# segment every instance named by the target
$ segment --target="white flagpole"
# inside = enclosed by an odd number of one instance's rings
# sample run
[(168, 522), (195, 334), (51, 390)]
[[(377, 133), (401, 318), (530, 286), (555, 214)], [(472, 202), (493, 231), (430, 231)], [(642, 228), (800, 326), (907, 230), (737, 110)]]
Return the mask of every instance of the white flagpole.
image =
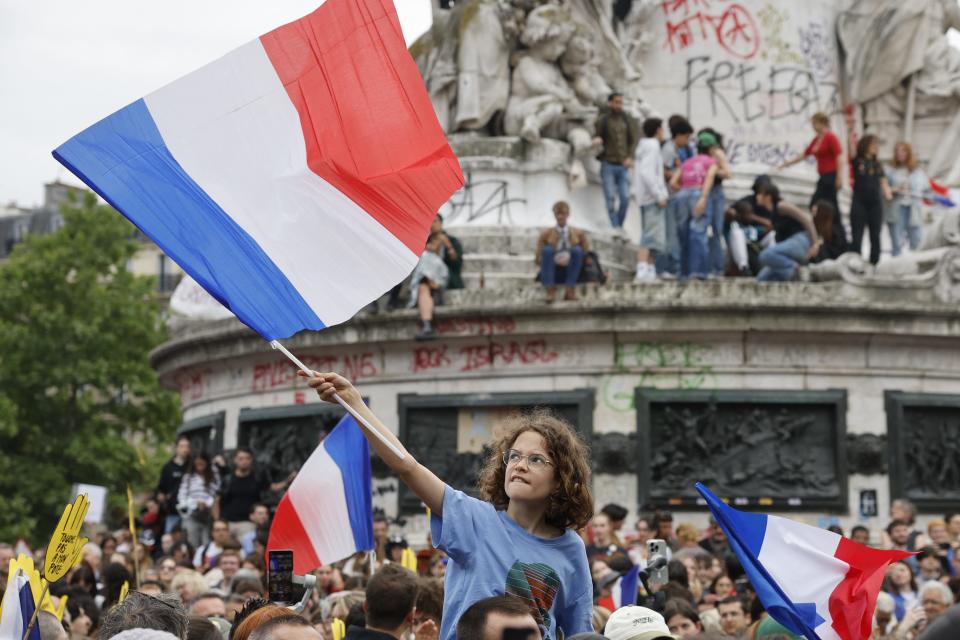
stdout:
[[(334, 397), (338, 403), (360, 423), (368, 432), (374, 436), (402, 461), (406, 455), (400, 450), (382, 434), (379, 430), (374, 427), (352, 407), (345, 402), (338, 394), (334, 393)], [(272, 340), (270, 343), (272, 348), (281, 352), (302, 371), (311, 377), (315, 377), (317, 373), (308, 368), (295, 356), (288, 350), (278, 340)]]

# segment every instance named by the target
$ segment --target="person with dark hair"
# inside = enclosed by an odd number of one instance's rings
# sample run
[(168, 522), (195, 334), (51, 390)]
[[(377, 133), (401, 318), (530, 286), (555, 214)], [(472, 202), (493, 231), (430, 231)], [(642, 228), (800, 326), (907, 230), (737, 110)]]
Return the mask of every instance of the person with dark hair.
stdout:
[(798, 163), (809, 157), (815, 157), (819, 178), (810, 201), (810, 206), (821, 200), (827, 200), (835, 210), (839, 211), (837, 195), (841, 188), (844, 163), (843, 158), (843, 148), (838, 138), (830, 129), (830, 119), (826, 113), (818, 112), (812, 116), (811, 123), (816, 135), (803, 152), (780, 165), (776, 170), (781, 171), (788, 167)]
[(884, 200), (890, 201), (892, 197), (883, 166), (878, 158), (879, 150), (879, 138), (875, 135), (870, 134), (863, 137), (859, 143), (853, 165), (854, 174), (853, 197), (850, 216), (852, 231), (851, 251), (860, 255), (862, 250), (862, 242), (865, 228), (869, 230), (870, 251), (869, 260), (872, 265), (876, 265), (880, 258), (881, 243), (880, 239), (884, 218)]
[(870, 533), (868, 528), (862, 525), (855, 525), (851, 530), (851, 540), (863, 545), (869, 545), (870, 541)]
[(624, 99), (622, 94), (614, 92), (608, 97), (607, 110), (596, 119), (594, 144), (603, 146), (598, 158), (601, 164), (600, 172), (607, 210), (611, 224), (614, 229), (622, 228), (630, 200), (629, 171), (633, 165), (635, 152), (639, 139), (637, 123), (634, 118), (624, 111)]
[(239, 544), (232, 538), (229, 528), (229, 523), (221, 519), (214, 519), (210, 530), (212, 538), (206, 543), (197, 548), (192, 559), (193, 566), (203, 573), (215, 566), (221, 553), (228, 548), (239, 549)]
[(254, 629), (249, 636), (249, 640), (321, 640), (322, 636), (311, 625), (306, 619), (299, 615), (293, 613), (272, 618)]
[(440, 256), (448, 268), (448, 279), (447, 290), (464, 289), (464, 283), (461, 275), (463, 263), (463, 251), (461, 242), (455, 237), (447, 233), (444, 229), (444, 219), (438, 212), (431, 227), (431, 234), (437, 234), (440, 244)]
[(348, 631), (347, 640), (401, 640), (413, 629), (416, 613), (416, 603), (418, 595), (418, 582), (415, 574), (397, 564), (386, 564), (371, 577), (367, 585), (363, 606), (366, 613), (366, 628), (351, 627)]
[(117, 563), (110, 562), (105, 565), (101, 575), (103, 585), (102, 590), (103, 600), (102, 607), (103, 611), (108, 609), (118, 602), (120, 594), (125, 583), (129, 585), (134, 583), (133, 577), (126, 567)]
[(209, 529), (212, 516), (212, 511), (220, 486), (220, 477), (206, 453), (202, 452), (193, 457), (190, 468), (181, 479), (177, 500), (179, 513), (183, 519), (182, 523), (189, 545), (195, 548), (208, 543), (210, 539)]
[(723, 144), (723, 136), (711, 127), (706, 127), (701, 130), (701, 134), (705, 133), (712, 136), (716, 142), (708, 151), (710, 156), (716, 163), (717, 170), (713, 186), (708, 195), (707, 208), (705, 215), (707, 224), (712, 233), (708, 233), (709, 273), (715, 276), (722, 276), (726, 270), (726, 256), (723, 249), (724, 214), (726, 209), (726, 199), (722, 184), (724, 180), (731, 177), (731, 168)]
[(297, 474), (293, 472), (280, 482), (272, 482), (268, 470), (254, 468), (254, 456), (252, 450), (245, 446), (239, 446), (234, 452), (232, 470), (223, 475), (219, 492), (213, 510), (214, 518), (224, 520), (228, 523), (230, 534), (238, 540), (256, 530), (256, 524), (249, 518), (254, 505), (261, 502), (263, 493), (267, 491), (279, 492), (284, 490)]
[(416, 605), (416, 613), (413, 631), (416, 637), (425, 640), (436, 640), (439, 636), (440, 629), (442, 625), (442, 615), (444, 599), (444, 585), (442, 579), (427, 577), (419, 577)]
[(720, 614), (720, 620), (721, 628), (726, 635), (737, 638), (741, 637), (744, 631), (751, 624), (750, 606), (748, 602), (743, 598), (739, 596), (730, 596), (720, 601), (717, 605), (718, 610)]
[(543, 230), (539, 235), (534, 259), (539, 267), (540, 281), (546, 289), (546, 302), (551, 303), (555, 300), (557, 283), (562, 283), (566, 289), (564, 300), (577, 300), (575, 286), (579, 279), (582, 268), (589, 249), (589, 239), (585, 232), (568, 224), (570, 213), (570, 205), (564, 201), (558, 201), (553, 206), (553, 212), (556, 222), (556, 226)]
[(908, 610), (911, 610), (918, 601), (917, 583), (915, 578), (913, 569), (907, 561), (903, 560), (890, 565), (883, 583), (883, 589), (892, 596), (895, 604), (895, 616), (898, 621), (903, 620)]
[(173, 457), (163, 465), (156, 490), (156, 498), (162, 509), (165, 516), (164, 533), (169, 533), (182, 522), (178, 509), (178, 495), (181, 479), (188, 469), (191, 456), (191, 445), (189, 437), (184, 434), (179, 436), (176, 441)]
[(642, 234), (638, 254), (635, 280), (640, 281), (652, 280), (656, 278), (656, 259), (666, 251), (666, 210), (669, 194), (664, 176), (661, 143), (664, 136), (662, 120), (658, 118), (649, 118), (642, 125), (644, 137), (637, 146), (634, 162), (635, 166), (634, 172), (635, 196), (640, 210)]
[(456, 625), (456, 640), (502, 640), (505, 631), (510, 630), (510, 638), (522, 638), (525, 632), (527, 640), (540, 640), (541, 636), (540, 629), (528, 606), (521, 599), (508, 595), (499, 595), (485, 598), (477, 601), (464, 611)]
[(791, 204), (780, 200), (779, 189), (771, 182), (760, 187), (756, 196), (757, 203), (773, 212), (773, 221), (777, 244), (768, 247), (761, 252), (759, 259), (762, 268), (756, 278), (759, 282), (777, 281), (789, 281), (795, 278), (798, 267), (807, 264), (809, 260), (819, 252), (822, 243), (818, 236), (812, 217)]
[(830, 202), (826, 200), (821, 200), (813, 205), (811, 212), (818, 235), (821, 241), (821, 245), (817, 255), (812, 258), (811, 262), (815, 263), (827, 260), (835, 260), (846, 251), (846, 243), (841, 220), (838, 213)]
[(684, 600), (678, 599), (672, 599), (667, 601), (662, 615), (671, 633), (680, 638), (686, 638), (695, 637), (703, 631), (703, 625), (695, 608)]
[(628, 510), (619, 504), (611, 503), (604, 506), (600, 511), (609, 518), (612, 539), (615, 544), (622, 547), (623, 544), (620, 538), (619, 533), (623, 526), (628, 514)]
[(188, 619), (186, 640), (223, 640), (222, 636), (217, 626), (206, 617), (192, 615)]
[(70, 632), (72, 636), (84, 637), (93, 636), (94, 632), (98, 630), (100, 618), (100, 612), (94, 599), (84, 592), (77, 590), (69, 590), (67, 604), (70, 620)]
[(126, 630), (133, 629), (152, 629), (169, 633), (181, 640), (186, 639), (187, 627), (187, 615), (179, 600), (171, 594), (164, 594), (158, 597), (148, 596), (131, 590), (124, 601), (117, 604), (107, 611), (102, 619), (98, 639), (108, 640)]
[(674, 173), (670, 183), (671, 188), (678, 192), (668, 205), (673, 211), (672, 218), (676, 221), (680, 250), (680, 275), (682, 279), (693, 278), (706, 279), (710, 273), (708, 236), (707, 203), (719, 169), (716, 160), (711, 156), (711, 151), (718, 143), (715, 137), (708, 133), (701, 133), (697, 139), (697, 155), (683, 162), (679, 170)]
[[(694, 131), (687, 119), (679, 115), (672, 115), (668, 121), (671, 139), (662, 145), (661, 154), (664, 167), (664, 177), (668, 183), (672, 182), (674, 175), (680, 171), (683, 163), (696, 155), (696, 144), (690, 141)], [(668, 278), (675, 277), (680, 271), (680, 240), (678, 234), (680, 220), (676, 219), (677, 210), (670, 205), (679, 195), (675, 193), (669, 197), (665, 215), (665, 237), (666, 249), (657, 264), (657, 272), (659, 276)]]
[(208, 591), (200, 594), (195, 597), (190, 604), (189, 613), (193, 616), (204, 618), (217, 617), (226, 617), (226, 610), (224, 598), (219, 592), (213, 591)]
[(364, 430), (374, 450), (431, 511), (431, 537), (434, 545), (449, 555), (441, 639), (452, 640), (457, 619), (477, 599), (505, 593), (520, 597), (549, 637), (568, 636), (591, 629), (593, 589), (583, 541), (576, 532), (587, 524), (593, 513), (588, 450), (572, 426), (545, 409), (516, 416), (496, 426), (497, 439), (491, 445), (479, 478), (480, 501), (447, 485), (406, 451), (399, 439), (366, 407), (358, 390), (347, 380), (336, 373), (315, 373), (307, 382), (325, 401), (332, 402), (335, 394), (369, 423), (380, 438)]

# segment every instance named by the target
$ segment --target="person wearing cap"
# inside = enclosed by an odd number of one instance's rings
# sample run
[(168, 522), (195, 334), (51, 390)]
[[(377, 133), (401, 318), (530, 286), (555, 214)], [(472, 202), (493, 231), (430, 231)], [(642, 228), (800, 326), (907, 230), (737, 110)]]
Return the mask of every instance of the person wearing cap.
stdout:
[(645, 607), (637, 606), (625, 606), (613, 612), (608, 620), (604, 630), (604, 636), (609, 640), (679, 640), (679, 636), (671, 634), (663, 616), (659, 613)]
[(716, 137), (708, 132), (701, 132), (697, 138), (697, 155), (683, 162), (679, 171), (675, 172), (670, 183), (671, 188), (679, 193), (671, 200), (668, 206), (674, 208), (672, 218), (676, 221), (680, 250), (680, 279), (696, 278), (706, 279), (710, 273), (708, 233), (709, 223), (706, 217), (707, 202), (717, 176), (718, 166), (710, 151), (719, 144)]

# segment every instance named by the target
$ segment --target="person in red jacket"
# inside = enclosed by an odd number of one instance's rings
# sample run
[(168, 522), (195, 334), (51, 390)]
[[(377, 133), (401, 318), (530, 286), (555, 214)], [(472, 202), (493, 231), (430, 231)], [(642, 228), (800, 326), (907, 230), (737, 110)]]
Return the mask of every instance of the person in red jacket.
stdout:
[(810, 200), (810, 207), (821, 200), (826, 200), (838, 211), (837, 195), (843, 184), (842, 178), (843, 172), (839, 170), (846, 165), (843, 161), (844, 151), (839, 139), (830, 129), (830, 123), (829, 116), (821, 111), (812, 116), (811, 123), (816, 134), (814, 138), (802, 153), (779, 166), (778, 171), (798, 163), (811, 156), (815, 157), (819, 176), (816, 188)]

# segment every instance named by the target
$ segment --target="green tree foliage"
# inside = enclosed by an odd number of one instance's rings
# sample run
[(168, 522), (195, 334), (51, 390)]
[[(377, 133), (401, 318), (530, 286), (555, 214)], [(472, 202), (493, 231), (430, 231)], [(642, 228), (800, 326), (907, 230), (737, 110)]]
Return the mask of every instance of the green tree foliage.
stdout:
[(73, 482), (107, 485), (117, 504), (124, 504), (127, 482), (136, 488), (151, 485), (157, 476), (156, 455), (147, 463), (143, 454), (169, 442), (180, 414), (174, 393), (162, 389), (148, 359), (149, 351), (166, 339), (153, 279), (134, 276), (125, 268), (139, 247), (131, 224), (107, 206), (100, 205), (92, 196), (64, 210), (65, 225), (51, 235), (29, 237), (0, 269), (0, 541), (23, 535), (38, 544), (45, 543), (68, 499)]

